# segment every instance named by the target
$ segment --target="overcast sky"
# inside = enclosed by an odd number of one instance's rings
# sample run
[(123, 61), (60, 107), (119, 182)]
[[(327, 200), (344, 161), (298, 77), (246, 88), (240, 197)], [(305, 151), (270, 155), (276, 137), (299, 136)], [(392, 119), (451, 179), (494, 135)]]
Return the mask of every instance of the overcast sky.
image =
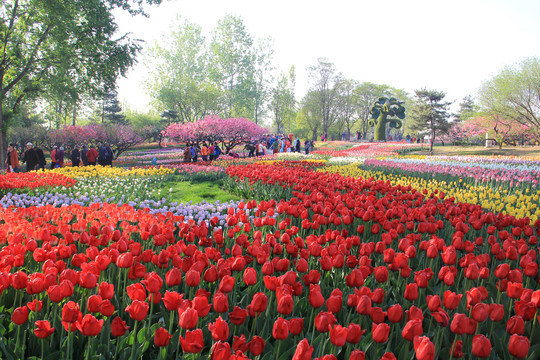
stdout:
[[(255, 38), (269, 38), (273, 39), (274, 57), (273, 65), (286, 72), (294, 64), (297, 76), (296, 95), (299, 100), (309, 88), (306, 67), (317, 65), (317, 58), (325, 58), (335, 64), (337, 70), (350, 79), (389, 85), (412, 93), (415, 89), (424, 88), (446, 91), (448, 101), (459, 103), (465, 95), (475, 95), (479, 87), (506, 66), (511, 66), (528, 57), (540, 56), (540, 0), (388, 0), (384, 1), (344, 0), (323, 1), (286, 0), (261, 1), (247, 0), (164, 0), (160, 6), (148, 8), (149, 18), (122, 16), (117, 18), (121, 32), (132, 32), (132, 37), (144, 40), (145, 48), (170, 32), (178, 16), (200, 25), (207, 35), (213, 30), (218, 20), (229, 14), (241, 17), (249, 33)], [(140, 55), (138, 65), (119, 81), (119, 99), (133, 109), (144, 112), (150, 109), (142, 83), (148, 73)]]

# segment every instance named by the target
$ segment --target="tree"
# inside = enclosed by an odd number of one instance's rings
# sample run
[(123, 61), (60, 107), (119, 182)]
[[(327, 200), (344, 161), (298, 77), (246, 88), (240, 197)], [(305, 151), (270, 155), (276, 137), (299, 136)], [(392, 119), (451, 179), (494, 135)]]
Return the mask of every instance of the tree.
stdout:
[(7, 142), (7, 130), (11, 116), (15, 114), (24, 101), (44, 93), (59, 84), (57, 80), (60, 74), (83, 91), (112, 88), (118, 76), (124, 75), (134, 62), (140, 46), (125, 35), (116, 36), (117, 26), (114, 21), (112, 13), (115, 9), (125, 10), (134, 15), (143, 13), (143, 3), (159, 4), (161, 0), (132, 1), (126, 0), (83, 0), (75, 1), (53, 0), (4, 0), (0, 6), (0, 38), (2, 49), (0, 56), (0, 163), (4, 164)]
[(331, 125), (337, 120), (337, 101), (338, 87), (341, 83), (341, 74), (336, 72), (334, 64), (327, 61), (326, 59), (320, 58), (317, 65), (309, 68), (308, 70), (312, 85), (310, 89), (318, 99), (318, 105), (320, 108), (321, 122), (323, 133), (326, 133)]
[(522, 125), (527, 127), (536, 134), (540, 133), (540, 60), (537, 56), (525, 60), (519, 63), (516, 68), (506, 67), (498, 74), (484, 84), (479, 91), (480, 104), (483, 111), (491, 116), (496, 116)]
[(416, 132), (420, 135), (426, 134), (429, 135), (430, 143), (430, 152), (432, 152), (435, 139), (448, 132), (450, 128), (448, 107), (451, 103), (449, 102), (443, 102), (443, 100), (446, 95), (444, 92), (435, 90), (422, 89), (420, 90), (415, 90), (416, 101), (412, 108), (410, 117), (412, 121), (411, 130)]
[(234, 147), (243, 143), (250, 142), (253, 138), (261, 136), (269, 132), (267, 129), (263, 128), (251, 121), (243, 118), (237, 118), (221, 119), (216, 116), (210, 116), (193, 123), (178, 124), (172, 124), (167, 127), (165, 131), (165, 136), (174, 140), (184, 142), (191, 142), (200, 143), (204, 141), (221, 143), (221, 148), (228, 154)]
[(355, 91), (357, 84), (354, 80), (343, 80), (338, 89), (337, 103), (336, 106), (337, 120), (342, 125), (340, 128), (346, 127), (347, 139), (350, 139), (351, 131), (352, 128), (358, 119), (358, 109), (356, 100)]
[(460, 107), (456, 115), (455, 116), (455, 121), (460, 122), (461, 122), (465, 121), (474, 117), (478, 110), (478, 106), (475, 103), (471, 95), (469, 95), (464, 97), (462, 101), (459, 105)]
[(209, 56), (207, 47), (201, 27), (188, 21), (182, 21), (170, 35), (163, 44), (156, 43), (149, 51), (145, 58), (149, 65), (150, 75), (146, 82), (146, 90), (152, 98), (159, 111), (169, 111), (174, 112), (180, 122), (193, 122), (210, 114), (219, 113), (223, 108), (221, 101), (221, 93), (217, 85), (210, 78)]
[(118, 98), (118, 94), (116, 90), (112, 90), (105, 94), (102, 100), (102, 124), (106, 118), (110, 123), (122, 125), (126, 125), (127, 123), (126, 117), (122, 113), (122, 109), (120, 105)]
[(219, 21), (216, 28), (213, 33), (213, 37), (210, 46), (210, 53), (211, 75), (214, 81), (218, 86), (224, 96), (227, 109), (226, 113), (228, 117), (234, 116), (243, 109), (246, 105), (241, 103), (250, 97), (245, 95), (251, 90), (251, 84), (256, 56), (253, 50), (253, 40), (241, 19), (228, 14), (225, 18)]
[(291, 125), (294, 115), (296, 104), (294, 92), (295, 82), (295, 74), (294, 67), (292, 67), (287, 75), (282, 73), (278, 78), (276, 86), (272, 91), (272, 97), (270, 105), (272, 113), (273, 121), (278, 133), (285, 133), (285, 125), (288, 124), (288, 128), (287, 131), (291, 132)]
[(322, 116), (320, 102), (320, 98), (319, 93), (314, 91), (309, 91), (304, 97), (301, 102), (301, 110), (298, 116), (298, 121), (300, 128), (308, 130), (311, 134), (311, 139), (316, 140), (318, 131), (322, 125)]

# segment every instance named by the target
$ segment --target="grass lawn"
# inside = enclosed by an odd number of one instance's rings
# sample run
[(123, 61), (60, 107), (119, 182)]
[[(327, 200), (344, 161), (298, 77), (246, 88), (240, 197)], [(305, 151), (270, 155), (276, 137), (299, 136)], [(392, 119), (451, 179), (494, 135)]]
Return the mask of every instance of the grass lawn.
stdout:
[[(511, 146), (505, 146), (500, 150), (497, 146), (486, 148), (482, 146), (446, 146), (436, 145), (433, 149), (433, 155), (446, 155), (450, 156), (467, 155), (482, 155), (486, 156), (493, 155), (516, 156), (523, 156), (532, 157), (540, 160), (540, 146), (523, 146), (525, 147), (517, 146), (515, 147)], [(429, 146), (425, 143), (424, 150), (408, 153), (412, 155), (429, 155)]]
[(236, 201), (242, 200), (239, 196), (227, 192), (222, 189), (222, 180), (217, 180), (213, 181), (204, 181), (200, 182), (182, 181), (176, 182), (172, 181), (165, 183), (161, 192), (170, 195), (165, 195), (172, 203), (173, 201), (186, 203), (190, 201), (194, 203), (200, 203), (204, 201), (211, 203), (213, 203), (219, 200), (223, 203), (231, 200)]

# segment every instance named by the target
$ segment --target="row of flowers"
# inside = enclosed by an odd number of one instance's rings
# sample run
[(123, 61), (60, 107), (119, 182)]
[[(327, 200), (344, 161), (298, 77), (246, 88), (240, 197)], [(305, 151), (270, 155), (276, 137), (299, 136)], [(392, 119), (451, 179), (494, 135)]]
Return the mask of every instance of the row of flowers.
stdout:
[(365, 168), (359, 164), (351, 164), (349, 165), (337, 165), (324, 167), (319, 171), (338, 173), (342, 175), (356, 178), (371, 179), (390, 182), (393, 186), (410, 186), (419, 191), (426, 189), (431, 193), (437, 190), (442, 191), (457, 201), (478, 205), (487, 210), (499, 213), (514, 215), (521, 218), (529, 218), (533, 222), (540, 218), (540, 208), (539, 204), (540, 190), (528, 186), (518, 187), (492, 187), (487, 184), (478, 184), (474, 181), (470, 182), (462, 179), (445, 181), (437, 178), (424, 178), (409, 174), (393, 173), (380, 168), (375, 169)]
[(443, 161), (433, 157), (426, 158), (418, 157), (402, 157), (398, 158), (376, 159), (368, 159), (364, 161), (365, 166), (382, 169), (386, 171), (393, 171), (397, 173), (409, 172), (427, 174), (448, 175), (455, 177), (464, 177), (473, 179), (478, 182), (488, 182), (492, 183), (509, 182), (511, 186), (522, 184), (536, 188), (540, 179), (540, 168), (535, 162), (529, 164), (524, 160), (520, 166), (514, 163), (500, 162), (495, 163), (484, 161), (489, 159), (477, 157), (474, 163), (457, 159), (453, 160), (446, 159)]

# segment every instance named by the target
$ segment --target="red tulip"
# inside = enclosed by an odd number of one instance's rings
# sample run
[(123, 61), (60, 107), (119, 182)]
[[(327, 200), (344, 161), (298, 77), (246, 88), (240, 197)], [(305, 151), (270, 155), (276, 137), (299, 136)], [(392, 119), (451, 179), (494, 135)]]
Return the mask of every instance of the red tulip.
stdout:
[(208, 326), (208, 330), (209, 330), (214, 341), (221, 341), (225, 342), (228, 340), (229, 336), (229, 327), (228, 323), (221, 318), (221, 316), (219, 316), (215, 321), (214, 323), (209, 323)]
[(197, 309), (198, 316), (199, 318), (203, 318), (207, 316), (212, 306), (212, 305), (209, 304), (208, 297), (203, 295), (196, 295), (192, 302), (192, 306), (196, 311)]
[(114, 285), (105, 282), (101, 282), (98, 289), (98, 294), (100, 295), (103, 300), (109, 300), (113, 298), (114, 294)]
[(36, 329), (35, 327), (34, 331), (35, 335), (39, 338), (44, 339), (42, 338), (46, 338), (49, 336), (54, 332), (55, 328), (51, 328), (50, 324), (48, 320), (39, 320), (35, 322)]
[(415, 352), (416, 352), (416, 356), (418, 360), (433, 360), (435, 356), (435, 346), (428, 337), (422, 336), (424, 337), (416, 336), (413, 341)]
[(324, 303), (324, 298), (321, 292), (321, 290), (319, 286), (314, 284), (310, 284), (309, 300), (310, 304), (313, 308), (317, 308), (321, 307)]
[(201, 274), (197, 271), (193, 270), (189, 270), (186, 274), (185, 279), (186, 284), (190, 287), (198, 287), (201, 279)]
[(331, 313), (329, 312), (320, 312), (315, 318), (315, 320), (314, 320), (317, 331), (324, 333), (328, 332), (329, 330), (337, 321), (336, 317)]
[(258, 356), (259, 355), (264, 351), (265, 343), (264, 339), (258, 336), (254, 336), (248, 345), (249, 349), (249, 350), (254, 356)]
[(459, 304), (460, 301), (462, 297), (462, 294), (457, 294), (449, 290), (445, 290), (443, 298), (443, 303), (445, 307), (449, 310), (455, 310)]
[(350, 355), (349, 360), (365, 360), (365, 354), (363, 351), (356, 349), (352, 351)]
[(169, 342), (172, 337), (173, 336), (169, 334), (167, 330), (161, 327), (157, 329), (156, 330), (154, 336), (154, 343), (156, 346), (161, 347), (168, 346)]
[(525, 330), (525, 325), (524, 321), (522, 317), (515, 315), (517, 316), (513, 316), (508, 320), (507, 325), (507, 332), (508, 334), (512, 334), (523, 335), (523, 334)]
[(245, 321), (245, 320), (248, 315), (248, 311), (237, 306), (235, 306), (233, 310), (229, 315), (229, 320), (235, 325), (242, 325)]
[(520, 359), (526, 358), (529, 351), (530, 344), (528, 338), (524, 336), (520, 336), (514, 333), (510, 338), (509, 342), (508, 347), (510, 354)]
[(486, 358), (490, 356), (491, 351), (492, 347), (491, 343), (487, 337), (483, 335), (479, 334), (473, 337), (472, 344), (472, 354), (477, 357), (484, 358)]
[(389, 321), (393, 323), (398, 323), (402, 321), (403, 317), (403, 312), (402, 308), (400, 304), (396, 304), (391, 306), (387, 309), (387, 316)]
[(314, 349), (312, 345), (311, 347), (307, 339), (302, 339), (298, 344), (296, 348), (296, 350), (293, 356), (292, 360), (311, 360)]
[(198, 314), (196, 310), (192, 308), (188, 308), (184, 310), (180, 309), (179, 312), (179, 324), (181, 328), (186, 329), (193, 329), (197, 326), (198, 318)]
[(17, 325), (21, 325), (27, 321), (28, 319), (29, 312), (28, 307), (24, 306), (16, 308), (13, 312), (12, 317), (13, 324), (14, 323)]
[(87, 308), (89, 312), (95, 313), (99, 312), (99, 307), (103, 301), (103, 299), (98, 295), (92, 295), (88, 298), (87, 303)]
[[(463, 357), (464, 353), (462, 352), (463, 348), (463, 341), (461, 340), (457, 340), (457, 343), (455, 340), (450, 350), (450, 352), (452, 355), (452, 357), (457, 359)], [(453, 353), (452, 351), (453, 348)]]
[(482, 322), (486, 320), (488, 316), (489, 306), (489, 305), (483, 303), (479, 303), (473, 306), (471, 313), (471, 316), (474, 320), (478, 322)]
[(221, 292), (217, 291), (215, 292), (213, 299), (213, 304), (214, 310), (218, 313), (223, 313), (227, 312), (229, 308), (228, 299), (227, 295)]
[(176, 286), (181, 284), (182, 275), (180, 269), (173, 267), (166, 273), (165, 277), (165, 281), (167, 285), (167, 286), (171, 287)]
[(99, 311), (102, 315), (107, 317), (112, 316), (115, 310), (115, 308), (113, 304), (112, 304), (110, 300), (104, 300), (99, 306)]
[(338, 347), (344, 346), (346, 342), (348, 333), (348, 328), (340, 326), (341, 325), (334, 325), (334, 326), (330, 328), (330, 340), (332, 344)]
[(237, 352), (239, 351), (243, 352), (247, 352), (248, 350), (248, 344), (244, 334), (243, 333), (240, 337), (236, 336), (234, 336), (234, 338), (232, 348), (233, 346), (233, 351)]
[(104, 319), (98, 320), (91, 314), (86, 314), (81, 321), (76, 322), (76, 326), (79, 331), (85, 336), (97, 336), (101, 331), (103, 325)]
[(210, 360), (230, 360), (232, 354), (231, 350), (230, 345), (231, 344), (218, 341), (212, 347)]
[(289, 334), (289, 328), (288, 321), (280, 317), (274, 322), (272, 333), (273, 337), (278, 340), (283, 340), (287, 338)]
[(253, 297), (250, 305), (248, 305), (248, 308), (255, 313), (260, 313), (266, 310), (266, 309), (268, 302), (267, 296), (263, 293), (261, 292), (257, 292), (259, 293), (255, 293)]
[(170, 311), (174, 311), (178, 310), (181, 304), (183, 299), (183, 295), (173, 291), (166, 291), (163, 297), (163, 302), (166, 309)]
[(245, 269), (243, 275), (243, 279), (244, 283), (248, 286), (255, 285), (257, 282), (257, 273), (254, 268), (249, 267)]
[(151, 293), (156, 293), (160, 291), (163, 284), (163, 280), (162, 279), (156, 272), (151, 272), (153, 273), (147, 274), (145, 276), (145, 280), (140, 281), (145, 285), (145, 286), (147, 290)]
[(501, 321), (504, 317), (505, 312), (504, 310), (504, 306), (501, 304), (491, 304), (490, 303), (488, 313), (489, 311), (489, 316), (492, 321)]
[(126, 322), (121, 319), (121, 318), (117, 316), (111, 322), (111, 333), (114, 337), (118, 337), (122, 336), (126, 333), (129, 328), (130, 327), (126, 326)]
[(372, 332), (372, 337), (375, 342), (379, 343), (383, 343), (387, 341), (390, 329), (390, 327), (388, 324), (384, 323), (379, 324), (373, 323)]
[(145, 288), (144, 287), (141, 283), (137, 283), (127, 286), (126, 291), (130, 299), (135, 300), (141, 301), (145, 301), (147, 297), (147, 293)]
[(80, 312), (79, 307), (79, 305), (73, 301), (69, 301), (63, 306), (62, 311), (62, 322), (73, 323), (77, 321)]
[(412, 283), (410, 284), (406, 284), (405, 292), (404, 294), (404, 298), (410, 301), (413, 301), (417, 299), (418, 297), (418, 286), (416, 283)]
[(137, 321), (141, 321), (145, 319), (147, 315), (149, 309), (149, 305), (148, 303), (144, 301), (134, 300), (130, 305), (126, 307), (125, 312), (129, 312), (130, 317), (135, 320)]
[(197, 353), (201, 351), (204, 347), (204, 341), (203, 334), (201, 329), (197, 329), (193, 331), (187, 331), (185, 338), (182, 336), (180, 336), (180, 343), (184, 352), (189, 353)]
[(415, 319), (407, 322), (405, 326), (402, 331), (402, 336), (405, 340), (412, 341), (416, 336), (420, 336), (423, 332), (422, 321), (417, 319)]
[(362, 335), (367, 331), (361, 329), (360, 325), (354, 323), (350, 323), (348, 327), (347, 337), (346, 341), (350, 343), (351, 344), (356, 344), (360, 342)]
[(229, 275), (225, 275), (221, 280), (218, 290), (226, 294), (232, 291), (235, 283), (235, 278)]
[(116, 265), (120, 268), (130, 268), (133, 264), (134, 260), (133, 255), (129, 252), (125, 252), (127, 253), (120, 254), (116, 260)]

